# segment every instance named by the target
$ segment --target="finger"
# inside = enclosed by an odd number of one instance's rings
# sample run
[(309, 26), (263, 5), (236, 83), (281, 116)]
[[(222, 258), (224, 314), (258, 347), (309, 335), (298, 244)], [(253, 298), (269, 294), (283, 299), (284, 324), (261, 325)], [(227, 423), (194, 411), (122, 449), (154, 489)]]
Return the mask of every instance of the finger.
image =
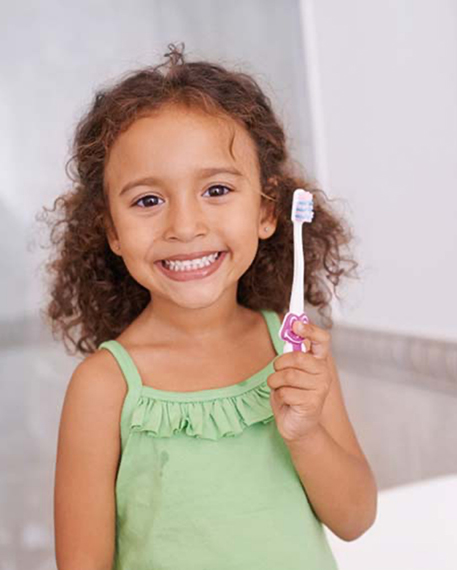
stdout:
[(309, 375), (294, 369), (289, 369), (269, 375), (267, 382), (268, 386), (272, 389), (277, 389), (283, 387), (293, 387), (298, 389), (311, 390), (319, 390), (323, 383), (317, 376)]
[(325, 362), (321, 359), (317, 359), (311, 352), (293, 351), (276, 357), (273, 362), (274, 370), (279, 371), (287, 368), (296, 369), (301, 372), (305, 372), (311, 374), (321, 374), (325, 367)]
[(329, 332), (311, 323), (304, 323), (300, 321), (295, 321), (292, 327), (294, 332), (298, 335), (309, 340), (310, 344), (310, 351), (316, 358), (323, 359), (327, 358), (329, 352), (331, 336)]
[(291, 387), (284, 387), (272, 391), (272, 396), (280, 405), (299, 406), (313, 407), (317, 406), (321, 398), (318, 394), (314, 394), (310, 391), (306, 391), (302, 389)]

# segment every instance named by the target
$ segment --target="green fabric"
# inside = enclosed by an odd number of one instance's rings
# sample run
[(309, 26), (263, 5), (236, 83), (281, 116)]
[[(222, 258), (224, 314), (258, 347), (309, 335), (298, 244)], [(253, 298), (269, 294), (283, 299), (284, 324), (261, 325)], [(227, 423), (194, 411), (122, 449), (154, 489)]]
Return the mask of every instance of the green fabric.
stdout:
[[(143, 386), (139, 373), (127, 351), (117, 341), (111, 340), (98, 345), (112, 352), (122, 370), (129, 388), (121, 414), (122, 454), (116, 482), (116, 552), (113, 570), (331, 570), (336, 570), (337, 566), (320, 521), (315, 516), (291, 459), (288, 449), (277, 429), (269, 399), (268, 376), (274, 371), (273, 362), (246, 380), (223, 388), (189, 392), (170, 392)], [(279, 337), (280, 319), (276, 312), (263, 310), (276, 353), (282, 354), (284, 343)]]

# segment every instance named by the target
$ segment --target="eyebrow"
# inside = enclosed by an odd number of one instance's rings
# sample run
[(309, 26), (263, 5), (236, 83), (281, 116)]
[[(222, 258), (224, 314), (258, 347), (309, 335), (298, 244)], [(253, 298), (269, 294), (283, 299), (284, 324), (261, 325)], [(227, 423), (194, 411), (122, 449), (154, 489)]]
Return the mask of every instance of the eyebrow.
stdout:
[[(198, 170), (198, 174), (200, 178), (205, 178), (213, 176), (217, 174), (231, 174), (239, 177), (243, 177), (242, 173), (236, 169), (228, 166), (222, 167), (212, 167), (202, 168)], [(149, 185), (160, 184), (161, 180), (159, 178), (151, 176), (147, 176), (127, 183), (122, 189), (119, 195), (120, 196), (131, 189), (137, 186), (144, 185)]]

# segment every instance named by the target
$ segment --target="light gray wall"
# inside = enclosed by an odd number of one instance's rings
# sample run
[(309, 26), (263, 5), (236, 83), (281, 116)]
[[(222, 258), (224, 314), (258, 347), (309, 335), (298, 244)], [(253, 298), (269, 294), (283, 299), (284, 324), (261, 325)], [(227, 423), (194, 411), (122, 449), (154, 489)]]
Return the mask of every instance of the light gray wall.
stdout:
[(322, 159), (317, 168), (332, 196), (343, 199), (358, 238), (357, 254), (361, 262), (362, 281), (346, 286), (344, 304), (335, 303), (341, 322), (367, 328), (457, 341), (457, 306), (455, 296), (457, 277), (457, 121), (457, 3), (453, 0), (391, 0), (380, 2), (360, 0), (303, 0), (304, 13), (313, 16), (313, 21), (305, 23), (314, 40), (311, 61), (318, 73), (318, 81), (311, 85), (320, 112), (318, 130), (322, 145)]

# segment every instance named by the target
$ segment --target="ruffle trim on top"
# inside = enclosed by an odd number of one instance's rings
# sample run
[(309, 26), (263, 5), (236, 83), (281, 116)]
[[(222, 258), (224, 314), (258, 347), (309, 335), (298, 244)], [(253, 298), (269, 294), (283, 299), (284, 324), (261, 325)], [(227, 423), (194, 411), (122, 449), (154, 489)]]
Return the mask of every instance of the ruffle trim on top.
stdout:
[(248, 427), (256, 423), (265, 424), (275, 418), (270, 403), (270, 389), (266, 381), (257, 386), (241, 394), (220, 398), (181, 402), (177, 401), (157, 399), (148, 395), (142, 394), (132, 415), (130, 427), (131, 431), (146, 432), (149, 436), (160, 437), (171, 437), (180, 431), (190, 436), (203, 439), (217, 440), (224, 437), (231, 437), (239, 435)]

